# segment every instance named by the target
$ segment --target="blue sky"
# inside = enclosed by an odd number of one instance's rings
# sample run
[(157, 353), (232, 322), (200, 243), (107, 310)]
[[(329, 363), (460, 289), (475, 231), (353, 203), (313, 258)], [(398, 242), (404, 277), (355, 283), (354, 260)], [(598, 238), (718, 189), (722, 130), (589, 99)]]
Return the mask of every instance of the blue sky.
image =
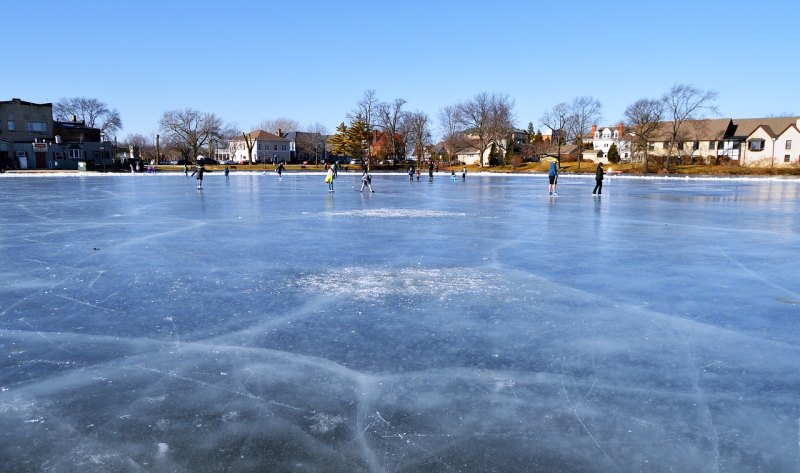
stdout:
[(238, 0), (181, 2), (140, 0), (70, 2), (45, 0), (39, 2), (6, 2), (2, 9), (5, 43), (0, 84), (0, 101), (15, 97), (34, 102), (55, 102), (64, 97), (86, 96), (99, 99), (120, 112), (124, 127), (119, 139), (130, 133), (155, 134), (163, 112), (188, 107), (215, 114), (247, 130), (266, 119), (289, 117), (304, 125), (320, 121), (333, 131), (368, 88), (376, 90), (379, 100), (406, 99), (407, 109), (425, 111), (435, 120), (439, 108), (468, 99), (481, 92), (502, 92), (513, 98), (517, 126), (537, 125), (543, 113), (557, 103), (583, 95), (593, 96), (603, 104), (603, 123), (616, 123), (630, 103), (642, 97), (658, 97), (677, 82), (717, 91), (720, 115), (741, 118), (800, 112), (800, 52), (800, 1), (739, 1), (599, 2), (473, 1), (443, 2), (411, 0), (402, 2), (326, 1), (286, 2)]

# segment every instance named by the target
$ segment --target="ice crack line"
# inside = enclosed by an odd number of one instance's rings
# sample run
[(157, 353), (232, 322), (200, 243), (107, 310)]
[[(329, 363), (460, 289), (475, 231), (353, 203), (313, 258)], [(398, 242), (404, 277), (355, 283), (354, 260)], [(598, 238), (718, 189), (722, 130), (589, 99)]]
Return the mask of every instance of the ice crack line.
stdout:
[(616, 471), (622, 473), (622, 471), (619, 467), (609, 455), (603, 448), (583, 421), (572, 402), (564, 384), (563, 375), (561, 377), (561, 383), (563, 391), (566, 397), (568, 403), (574, 415), (584, 430), (599, 450), (609, 461)]

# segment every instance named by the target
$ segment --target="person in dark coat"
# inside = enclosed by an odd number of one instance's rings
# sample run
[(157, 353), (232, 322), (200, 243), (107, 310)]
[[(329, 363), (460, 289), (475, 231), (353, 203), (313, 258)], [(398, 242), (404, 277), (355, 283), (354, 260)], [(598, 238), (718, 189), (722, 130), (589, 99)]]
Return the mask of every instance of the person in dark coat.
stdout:
[(197, 185), (197, 189), (202, 189), (202, 185), (203, 175), (205, 171), (204, 167), (201, 163), (192, 174), (192, 177), (196, 175)]
[(602, 163), (598, 163), (596, 170), (596, 185), (592, 193), (599, 195), (602, 193), (602, 186), (604, 177), (604, 171), (602, 165)]

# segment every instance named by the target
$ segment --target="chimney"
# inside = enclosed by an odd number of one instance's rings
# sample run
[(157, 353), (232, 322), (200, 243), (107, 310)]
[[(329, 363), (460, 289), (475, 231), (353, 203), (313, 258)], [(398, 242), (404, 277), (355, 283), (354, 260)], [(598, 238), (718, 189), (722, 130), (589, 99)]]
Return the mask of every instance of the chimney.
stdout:
[(591, 137), (594, 138), (595, 134), (597, 131), (597, 125), (595, 124), (592, 125), (591, 133)]
[(619, 123), (618, 124), (618, 134), (619, 138), (622, 138), (623, 136), (624, 130), (624, 126), (622, 122), (621, 122)]
[(277, 130), (277, 136), (282, 137), (282, 131), (279, 127)]
[(74, 123), (78, 122), (77, 121), (77, 117), (74, 113), (71, 117), (71, 121)]

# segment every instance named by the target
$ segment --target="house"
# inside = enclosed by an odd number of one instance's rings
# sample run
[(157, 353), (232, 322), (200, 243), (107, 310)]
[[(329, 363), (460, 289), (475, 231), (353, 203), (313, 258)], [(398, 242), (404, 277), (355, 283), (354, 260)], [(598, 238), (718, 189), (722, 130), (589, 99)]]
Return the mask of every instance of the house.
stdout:
[(783, 129), (775, 130), (768, 124), (759, 124), (746, 138), (747, 145), (744, 150), (744, 157), (747, 165), (782, 166), (790, 164), (800, 164), (800, 118)]
[(249, 162), (250, 156), (248, 147), (252, 147), (250, 151), (252, 155), (253, 162), (262, 163), (267, 163), (290, 162), (291, 158), (290, 144), (290, 140), (278, 135), (262, 130), (254, 130), (240, 138), (232, 139), (228, 143), (230, 159), (239, 163), (245, 163)]
[(0, 168), (35, 169), (80, 169), (80, 163), (93, 163), (97, 165), (112, 165), (113, 146), (111, 142), (103, 141), (100, 130), (96, 128), (86, 126), (82, 121), (58, 122), (53, 120), (51, 103), (34, 103), (15, 98), (9, 101), (0, 101)]
[(480, 152), (477, 148), (469, 147), (463, 149), (456, 152), (455, 156), (457, 161), (466, 165), (475, 165), (480, 163)]
[(578, 145), (571, 145), (565, 144), (560, 146), (560, 150), (557, 145), (550, 145), (546, 150), (544, 154), (545, 156), (549, 156), (566, 162), (571, 161), (577, 161), (578, 153)]
[(627, 161), (631, 159), (631, 143), (629, 137), (626, 137), (623, 123), (619, 123), (615, 126), (599, 127), (595, 124), (592, 125), (591, 132), (584, 137), (584, 142), (592, 145), (592, 149), (582, 151), (582, 159), (590, 159), (595, 162), (608, 163), (608, 152), (612, 145), (616, 145), (619, 155), (621, 161)]
[(758, 148), (760, 142), (756, 141), (753, 145), (755, 162), (749, 159), (750, 151), (746, 149), (749, 145), (748, 138), (761, 127), (762, 131), (754, 135), (757, 141), (759, 137), (766, 139), (763, 134), (771, 135), (788, 132), (790, 136), (793, 132), (787, 128), (794, 124), (796, 128), (799, 117), (782, 117), (778, 118), (759, 118), (743, 119), (729, 118), (692, 120), (684, 122), (677, 137), (677, 142), (672, 144), (671, 122), (663, 122), (647, 145), (649, 156), (664, 157), (669, 155), (682, 163), (693, 163), (697, 162), (716, 163), (728, 161), (744, 165), (760, 163), (765, 159), (763, 150)]

